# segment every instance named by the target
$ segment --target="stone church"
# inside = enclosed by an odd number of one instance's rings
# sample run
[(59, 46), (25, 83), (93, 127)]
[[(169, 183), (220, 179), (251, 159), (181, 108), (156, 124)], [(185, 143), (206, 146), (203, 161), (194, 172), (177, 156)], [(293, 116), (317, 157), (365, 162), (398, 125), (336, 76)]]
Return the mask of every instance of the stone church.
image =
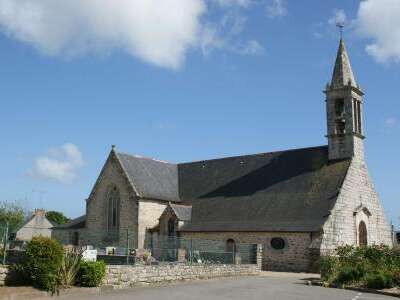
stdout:
[(273, 270), (308, 271), (320, 255), (331, 253), (340, 245), (364, 245), (381, 244), (392, 245), (391, 231), (386, 221), (380, 201), (369, 176), (364, 156), (363, 93), (353, 74), (343, 40), (340, 41), (332, 78), (325, 88), (328, 145), (321, 146), (177, 164), (121, 153), (113, 147), (86, 202), (86, 215), (54, 230), (56, 238), (76, 244), (95, 244), (99, 242), (116, 245), (125, 242), (126, 228), (132, 234), (133, 248), (139, 249), (148, 248), (153, 236), (174, 236), (223, 241), (227, 243), (255, 243), (263, 245), (263, 268)]

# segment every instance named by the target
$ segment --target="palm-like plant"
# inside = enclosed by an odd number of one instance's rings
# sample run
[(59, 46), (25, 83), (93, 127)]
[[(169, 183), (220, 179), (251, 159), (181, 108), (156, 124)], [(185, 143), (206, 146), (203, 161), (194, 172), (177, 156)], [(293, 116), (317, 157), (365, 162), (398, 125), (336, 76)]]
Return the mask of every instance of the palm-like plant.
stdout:
[(64, 257), (60, 268), (59, 277), (60, 285), (63, 287), (69, 287), (74, 285), (76, 280), (77, 275), (79, 270), (82, 256), (82, 249), (76, 248), (72, 248), (74, 249), (69, 249), (65, 250)]

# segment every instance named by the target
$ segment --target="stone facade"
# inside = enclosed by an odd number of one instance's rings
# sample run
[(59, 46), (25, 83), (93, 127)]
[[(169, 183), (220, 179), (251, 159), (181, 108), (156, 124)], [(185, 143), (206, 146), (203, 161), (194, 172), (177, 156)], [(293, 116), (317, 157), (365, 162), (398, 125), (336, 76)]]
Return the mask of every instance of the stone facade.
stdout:
[[(116, 246), (120, 245), (122, 246), (126, 245), (126, 230), (128, 229), (132, 232), (137, 232), (138, 226), (138, 214), (136, 193), (135, 192), (124, 175), (123, 171), (114, 154), (111, 153), (105, 164), (95, 185), (87, 201), (86, 210), (86, 234), (82, 238), (86, 244), (91, 244), (95, 245), (104, 244), (113, 244)], [(107, 217), (107, 196), (108, 192), (111, 187), (117, 187), (120, 197), (120, 218), (119, 223), (120, 233), (116, 240), (109, 240)], [(137, 236), (132, 236), (132, 246), (134, 247), (138, 245)]]
[[(189, 239), (208, 240), (227, 241), (232, 238), (236, 243), (251, 244), (263, 244), (262, 267), (263, 270), (283, 271), (306, 272), (312, 270), (315, 262), (314, 250), (312, 247), (314, 237), (309, 233), (266, 232), (199, 232), (193, 233), (185, 232), (181, 232), (182, 237)], [(285, 247), (281, 250), (276, 250), (271, 247), (271, 239), (277, 237), (282, 238), (285, 242)]]
[[(329, 159), (333, 160), (336, 159), (351, 158), (354, 154), (355, 144), (361, 141), (363, 137), (362, 136), (363, 129), (361, 127), (359, 133), (356, 132), (356, 117), (357, 113), (354, 109), (354, 103), (360, 103), (360, 116), (362, 116), (362, 93), (353, 87), (347, 86), (340, 89), (328, 90), (325, 92), (327, 96), (326, 102), (327, 118), (327, 131), (329, 151)], [(339, 133), (338, 122), (340, 121), (344, 123), (343, 133)], [(338, 102), (339, 100), (343, 101), (343, 111), (338, 110)]]
[(138, 248), (149, 248), (151, 243), (151, 237), (148, 230), (154, 227), (158, 224), (160, 216), (161, 216), (167, 205), (167, 202), (156, 201), (152, 200), (139, 200), (139, 210), (138, 217), (139, 221), (138, 234)]
[(384, 212), (369, 175), (364, 157), (363, 148), (363, 144), (360, 139), (355, 145), (355, 156), (354, 156), (335, 205), (331, 211), (331, 214), (324, 225), (323, 230), (321, 249), (321, 253), (331, 253), (337, 247), (343, 245), (359, 245), (359, 224), (363, 220), (367, 227), (367, 239), (369, 245), (376, 244), (383, 244), (392, 246), (392, 238), (391, 231), (385, 218)]
[[(87, 201), (86, 214), (86, 228), (80, 232), (81, 239), (80, 244), (115, 246), (126, 247), (129, 242), (129, 248), (135, 249), (140, 248), (145, 248), (148, 238), (147, 230), (157, 225), (158, 219), (167, 205), (167, 202), (153, 199), (143, 199), (139, 197), (133, 186), (125, 174), (113, 151), (112, 151), (102, 170), (98, 179)], [(119, 226), (118, 233), (116, 238), (110, 239), (107, 221), (107, 196), (108, 190), (112, 187), (116, 187), (119, 192), (120, 197), (119, 208)], [(66, 233), (59, 233), (62, 239), (68, 238)]]
[(88, 236), (86, 233), (86, 229), (82, 228), (83, 229), (53, 229), (52, 232), (52, 238), (58, 240), (61, 244), (66, 245), (74, 245), (75, 241), (75, 239), (74, 235), (77, 234), (78, 239), (77, 240), (78, 244), (74, 246), (77, 246), (86, 245), (88, 241)]
[(107, 274), (103, 284), (117, 288), (125, 288), (140, 284), (147, 284), (158, 283), (168, 281), (203, 279), (207, 279), (221, 277), (241, 276), (258, 274), (260, 271), (259, 267), (255, 264), (251, 265), (197, 265), (175, 264), (171, 264), (167, 265), (145, 266), (107, 266)]

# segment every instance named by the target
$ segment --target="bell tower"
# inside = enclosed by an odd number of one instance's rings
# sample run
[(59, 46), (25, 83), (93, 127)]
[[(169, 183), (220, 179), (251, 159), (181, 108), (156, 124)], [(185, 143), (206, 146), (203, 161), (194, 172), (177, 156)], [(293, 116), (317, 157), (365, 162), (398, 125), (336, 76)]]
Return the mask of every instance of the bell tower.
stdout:
[(345, 159), (354, 157), (363, 159), (364, 155), (363, 146), (363, 120), (362, 116), (363, 104), (363, 93), (355, 80), (345, 46), (343, 39), (341, 37), (331, 82), (327, 84), (325, 92), (326, 96), (327, 126), (327, 133), (329, 152), (329, 160)]

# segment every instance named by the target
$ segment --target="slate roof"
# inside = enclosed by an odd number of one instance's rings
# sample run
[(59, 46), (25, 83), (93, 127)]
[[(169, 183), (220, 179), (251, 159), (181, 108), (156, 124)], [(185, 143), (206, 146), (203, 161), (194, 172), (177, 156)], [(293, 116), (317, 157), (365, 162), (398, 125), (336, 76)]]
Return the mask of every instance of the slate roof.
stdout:
[(76, 229), (83, 228), (85, 227), (86, 215), (83, 215), (68, 222), (64, 224), (55, 226), (53, 229)]
[(191, 222), (183, 226), (182, 231), (278, 231), (303, 232), (318, 231), (322, 226), (335, 202), (350, 164), (350, 160), (328, 161), (328, 146), (307, 148), (276, 152), (226, 158), (191, 163), (179, 164), (179, 171), (180, 198), (184, 201), (191, 202), (192, 206)]
[(179, 205), (170, 203), (170, 205), (176, 216), (180, 221), (190, 221), (191, 219), (191, 215), (192, 207), (187, 205)]
[(115, 152), (119, 160), (130, 181), (138, 193), (140, 197), (152, 199), (155, 199), (171, 201), (179, 201), (178, 184), (178, 169), (177, 165), (152, 159)]

